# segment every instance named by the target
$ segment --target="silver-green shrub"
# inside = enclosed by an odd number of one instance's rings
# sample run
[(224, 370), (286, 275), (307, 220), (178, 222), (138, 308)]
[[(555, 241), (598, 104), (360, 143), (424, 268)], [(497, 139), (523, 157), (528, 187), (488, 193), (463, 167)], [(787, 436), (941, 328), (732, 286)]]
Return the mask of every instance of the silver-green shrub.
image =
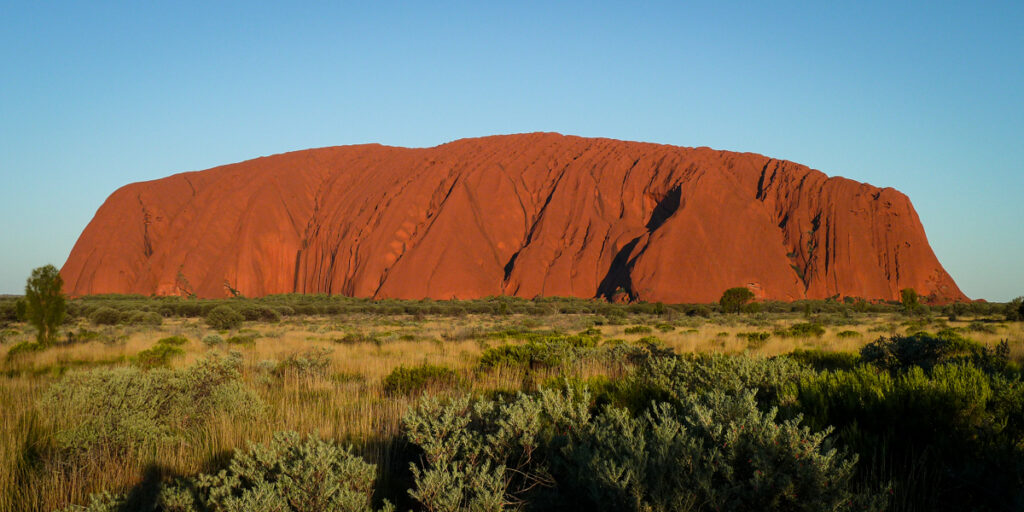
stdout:
[[(158, 511), (171, 512), (374, 512), (371, 502), (377, 468), (338, 444), (311, 436), (304, 439), (294, 432), (278, 432), (267, 445), (254, 444), (245, 452), (236, 452), (228, 467), (215, 475), (201, 474), (194, 478), (182, 479), (161, 489), (158, 498)], [(116, 512), (130, 506), (124, 496), (104, 492), (91, 496), (89, 505), (68, 507), (61, 512)], [(381, 512), (390, 512), (395, 509), (385, 501)]]
[[(198, 511), (225, 512), (272, 511), (311, 512), (372, 512), (371, 502), (377, 468), (351, 452), (351, 448), (343, 448), (335, 443), (313, 436), (303, 439), (295, 432), (280, 432), (266, 445), (252, 445), (248, 451), (236, 453), (228, 468), (215, 475), (202, 475), (163, 490), (160, 497), (162, 509), (171, 512), (194, 512)], [(383, 510), (390, 511), (394, 508), (385, 502)]]
[(702, 510), (854, 510), (881, 509), (850, 489), (855, 459), (838, 454), (827, 439), (829, 429), (817, 433), (799, 425), (800, 418), (779, 422), (775, 410), (760, 410), (753, 391), (686, 393), (677, 404), (657, 403), (635, 415), (625, 408), (609, 407), (592, 416), (589, 394), (543, 390), (537, 395), (520, 395), (510, 400), (473, 400), (464, 397), (445, 402), (425, 397), (404, 419), (408, 439), (423, 449), (423, 460), (412, 465), (415, 486), (409, 493), (428, 511), (494, 511), (520, 508), (659, 511)]
[(761, 412), (751, 391), (735, 396), (717, 392), (690, 401), (682, 411), (664, 402), (633, 418), (625, 409), (610, 408), (596, 418), (592, 426), (566, 449), (573, 475), (581, 475), (570, 483), (582, 494), (590, 497), (597, 509), (663, 511), (698, 510), (863, 510), (865, 499), (851, 492), (849, 484), (856, 458), (848, 459), (837, 453), (826, 438), (830, 430), (815, 433), (799, 425), (799, 419), (777, 422), (775, 410)]
[(72, 505), (59, 510), (59, 512), (119, 512), (126, 507), (124, 496), (113, 494), (105, 491), (100, 493), (91, 494), (89, 503), (83, 506), (77, 505)]
[(190, 367), (181, 370), (157, 369), (146, 371), (131, 367), (70, 372), (47, 391), (40, 404), (41, 411), (56, 420), (58, 445), (75, 450), (106, 449), (119, 451), (187, 437), (196, 433), (216, 413), (251, 414), (260, 409), (259, 399), (240, 379), (241, 356), (237, 352), (225, 357), (214, 353)]
[(428, 510), (441, 512), (463, 510), (484, 511), (503, 510), (522, 503), (534, 488), (549, 488), (555, 483), (545, 462), (547, 447), (555, 437), (565, 438), (564, 431), (589, 423), (588, 396), (577, 399), (547, 389), (535, 397), (523, 395), (509, 402), (486, 400), (473, 402), (467, 396), (444, 402), (432, 397), (425, 398), (406, 415), (404, 423), (408, 438), (424, 450), (423, 466), (412, 464), (415, 486), (409, 493)]

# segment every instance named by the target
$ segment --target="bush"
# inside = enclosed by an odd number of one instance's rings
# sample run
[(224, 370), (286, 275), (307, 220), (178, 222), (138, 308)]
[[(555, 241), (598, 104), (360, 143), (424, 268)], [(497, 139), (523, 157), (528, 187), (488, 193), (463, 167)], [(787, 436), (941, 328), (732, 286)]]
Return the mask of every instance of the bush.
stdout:
[(850, 370), (856, 367), (860, 362), (860, 357), (858, 354), (845, 352), (835, 352), (820, 350), (802, 350), (798, 349), (793, 351), (786, 356), (806, 366), (813, 368), (818, 371)]
[(40, 351), (46, 348), (36, 342), (25, 342), (21, 342), (16, 344), (9, 349), (5, 357), (6, 361), (12, 361), (20, 355)]
[[(252, 445), (247, 452), (236, 452), (228, 468), (215, 475), (201, 475), (191, 481), (182, 482), (163, 491), (160, 498), (162, 509), (177, 512), (215, 511), (220, 512), (280, 511), (370, 512), (377, 467), (352, 454), (351, 448), (342, 448), (337, 444), (311, 436), (303, 440), (294, 432), (276, 433), (268, 445)], [(393, 507), (385, 501), (383, 510), (392, 511)]]
[(229, 337), (226, 341), (226, 343), (234, 345), (250, 345), (254, 344), (258, 336), (258, 333), (241, 333), (234, 336)]
[(737, 338), (746, 339), (749, 348), (760, 348), (772, 334), (768, 332), (742, 332), (736, 334)]
[(835, 335), (839, 338), (852, 338), (861, 337), (862, 335), (860, 332), (851, 330), (845, 330), (840, 332)]
[(527, 366), (533, 368), (554, 367), (578, 358), (597, 347), (599, 336), (579, 335), (568, 335), (546, 332), (510, 330), (492, 334), (488, 337), (528, 339), (532, 340), (524, 344), (509, 344), (487, 349), (481, 356), (480, 367), (486, 369), (502, 366), (512, 367)]
[(129, 311), (121, 314), (120, 317), (120, 322), (129, 325), (157, 326), (161, 325), (163, 321), (163, 317), (159, 314), (155, 312), (133, 311)]
[(351, 345), (361, 343), (368, 343), (379, 344), (382, 342), (377, 337), (371, 334), (367, 334), (360, 332), (355, 333), (346, 333), (343, 337), (331, 339), (333, 342), (346, 345)]
[(654, 331), (650, 327), (641, 325), (629, 327), (624, 330), (624, 334), (650, 334)]
[(115, 325), (119, 323), (122, 314), (116, 309), (109, 307), (100, 307), (93, 311), (89, 316), (90, 321), (96, 325)]
[(244, 317), (238, 312), (230, 306), (222, 305), (214, 308), (207, 313), (205, 320), (208, 325), (213, 329), (224, 330), (236, 329), (243, 323)]
[(968, 363), (936, 364), (928, 372), (914, 365), (894, 374), (879, 371), (869, 366), (861, 366), (853, 370), (822, 373), (801, 381), (793, 411), (802, 414), (811, 428), (837, 425), (837, 441), (864, 457), (862, 480), (893, 480), (896, 502), (915, 504), (920, 510), (1011, 510), (1024, 501), (1024, 453), (1020, 450), (1024, 439), (1024, 387), (1020, 380), (1009, 380), (999, 375), (989, 375)]
[(290, 375), (302, 378), (323, 377), (327, 375), (331, 361), (329, 356), (332, 351), (330, 349), (319, 347), (313, 347), (301, 353), (292, 354), (275, 366), (274, 371), (278, 376)]
[(174, 345), (158, 343), (154, 347), (139, 352), (135, 359), (138, 365), (145, 369), (149, 369), (169, 366), (170, 360), (174, 357), (185, 354), (183, 350)]
[(419, 366), (409, 367), (401, 366), (395, 369), (383, 379), (383, 390), (390, 395), (411, 395), (418, 394), (429, 388), (454, 385), (458, 379), (455, 371), (449, 368), (430, 364), (423, 364)]
[(123, 451), (196, 435), (215, 413), (255, 414), (260, 407), (258, 398), (242, 384), (240, 372), (241, 356), (236, 353), (224, 358), (214, 354), (188, 368), (180, 370), (158, 369), (146, 371), (131, 367), (70, 372), (49, 388), (40, 404), (43, 414), (55, 418), (57, 442), (62, 447), (78, 451), (97, 449)]
[(814, 323), (797, 323), (785, 329), (776, 330), (774, 334), (781, 337), (807, 338), (812, 337), (820, 338), (825, 334), (825, 330), (821, 325)]
[(826, 437), (830, 431), (815, 433), (799, 426), (799, 420), (777, 421), (775, 411), (760, 412), (751, 393), (731, 397), (716, 392), (702, 399), (692, 400), (683, 411), (662, 403), (633, 418), (623, 409), (609, 409), (595, 419), (591, 428), (565, 451), (581, 478), (572, 483), (600, 510), (645, 510), (672, 511), (703, 507), (715, 510), (862, 510), (867, 497), (854, 495), (850, 483), (856, 458), (848, 459), (834, 450)]
[(959, 335), (950, 330), (945, 330), (935, 335), (924, 333), (918, 333), (908, 336), (895, 336), (888, 338), (883, 337), (863, 347), (860, 352), (862, 360), (890, 372), (896, 372), (918, 367), (928, 370), (941, 363), (964, 361), (968, 361), (986, 369), (997, 370), (1005, 368), (1008, 362), (1005, 356), (999, 356), (982, 345)]
[(220, 335), (216, 334), (209, 334), (202, 339), (202, 342), (206, 345), (210, 347), (220, 345), (225, 343), (225, 341)]
[(181, 346), (187, 344), (189, 340), (183, 336), (177, 335), (176, 336), (166, 337), (161, 339), (156, 342), (160, 345)]
[(770, 406), (791, 401), (788, 395), (793, 393), (791, 388), (803, 378), (812, 373), (795, 361), (785, 358), (738, 357), (719, 354), (686, 354), (678, 356), (653, 357), (646, 360), (618, 384), (617, 390), (609, 399), (614, 405), (627, 407), (634, 411), (639, 411), (649, 406), (652, 402), (668, 402), (681, 407), (689, 396), (719, 391), (736, 396), (746, 390), (752, 390), (763, 405)]
[(719, 301), (720, 306), (723, 313), (740, 313), (745, 305), (749, 302), (754, 299), (754, 293), (745, 287), (735, 287), (725, 291)]
[(412, 467), (415, 488), (409, 492), (427, 510), (500, 510), (505, 503), (520, 503), (533, 510), (632, 510), (671, 511), (702, 507), (714, 510), (863, 510), (866, 499), (852, 492), (850, 483), (854, 462), (832, 450), (824, 432), (814, 433), (798, 425), (798, 420), (777, 421), (775, 412), (761, 413), (751, 392), (729, 397), (721, 393), (687, 398), (682, 408), (657, 403), (637, 416), (614, 406), (594, 416), (587, 395), (543, 390), (536, 396), (519, 395), (508, 401), (456, 399), (446, 403), (427, 397), (403, 420), (408, 438), (423, 450), (423, 459)]

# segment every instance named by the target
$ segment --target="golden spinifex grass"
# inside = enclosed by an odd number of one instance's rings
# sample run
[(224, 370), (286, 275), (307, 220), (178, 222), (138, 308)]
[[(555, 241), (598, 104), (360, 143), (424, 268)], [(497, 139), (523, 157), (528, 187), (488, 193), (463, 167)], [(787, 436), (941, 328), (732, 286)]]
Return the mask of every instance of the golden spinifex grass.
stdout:
[[(395, 368), (429, 364), (456, 370), (458, 381), (427, 387), (427, 394), (522, 390), (558, 377), (619, 376), (623, 370), (620, 362), (595, 359), (575, 360), (556, 368), (500, 367), (482, 372), (478, 367), (481, 354), (490, 347), (525, 341), (493, 334), (511, 329), (573, 333), (594, 328), (604, 343), (618, 338), (628, 343), (653, 335), (676, 352), (715, 351), (770, 356), (807, 348), (853, 352), (880, 336), (906, 332), (920, 327), (895, 314), (862, 315), (826, 326), (821, 337), (783, 337), (782, 331), (810, 320), (799, 314), (717, 315), (708, 319), (680, 316), (633, 315), (613, 325), (595, 325), (594, 315), (569, 314), (544, 316), (379, 316), (355, 314), (335, 317), (292, 317), (281, 323), (246, 322), (240, 331), (216, 332), (198, 319), (168, 319), (159, 327), (116, 326), (99, 328), (84, 321), (65, 330), (100, 332), (98, 339), (7, 356), (14, 344), (31, 339), (31, 331), (18, 323), (0, 347), (0, 510), (51, 510), (86, 501), (90, 493), (105, 490), (121, 491), (146, 483), (218, 468), (234, 449), (269, 440), (276, 431), (292, 430), (350, 443), (369, 461), (377, 464), (383, 482), (407, 468), (394, 467), (395, 453), (403, 449), (399, 424), (415, 397), (385, 392), (382, 382)], [(170, 336), (184, 336), (183, 354), (167, 359), (172, 368), (187, 368), (211, 351), (242, 353), (242, 379), (260, 398), (264, 406), (256, 415), (218, 414), (202, 427), (175, 442), (140, 446), (128, 451), (98, 449), (83, 457), (66, 456), (56, 446), (57, 418), (41, 414), (39, 404), (47, 389), (68, 371), (132, 365), (136, 355)], [(1024, 334), (1019, 323), (993, 323), (987, 331), (969, 332), (970, 337), (992, 347), (1001, 340), (1009, 340), (1012, 359), (1024, 358)], [(280, 363), (315, 352), (317, 348), (327, 355), (323, 370), (304, 371)], [(969, 328), (971, 322), (934, 321), (927, 328)], [(203, 343), (212, 334), (242, 343)], [(773, 333), (760, 338), (749, 333)], [(627, 329), (639, 325), (648, 329)]]

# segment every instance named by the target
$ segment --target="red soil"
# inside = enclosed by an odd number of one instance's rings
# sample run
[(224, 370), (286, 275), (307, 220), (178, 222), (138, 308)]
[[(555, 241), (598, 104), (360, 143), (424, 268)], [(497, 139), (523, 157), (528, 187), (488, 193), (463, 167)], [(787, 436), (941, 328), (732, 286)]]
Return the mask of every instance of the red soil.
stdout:
[(473, 298), (493, 295), (602, 297), (675, 303), (716, 301), (727, 287), (748, 286), (759, 298), (786, 300), (845, 296), (898, 300), (901, 288), (912, 288), (938, 302), (967, 299), (934, 256), (914, 208), (905, 195), (755, 154), (537, 133), (461, 140), (432, 148), (410, 149), (372, 145), (323, 148), (293, 152), (122, 187), (107, 199), (80, 237), (61, 272), (71, 294), (126, 293), (171, 295), (193, 292), (201, 297), (227, 297), (230, 287), (249, 297), (278, 293), (328, 293), (377, 298)]

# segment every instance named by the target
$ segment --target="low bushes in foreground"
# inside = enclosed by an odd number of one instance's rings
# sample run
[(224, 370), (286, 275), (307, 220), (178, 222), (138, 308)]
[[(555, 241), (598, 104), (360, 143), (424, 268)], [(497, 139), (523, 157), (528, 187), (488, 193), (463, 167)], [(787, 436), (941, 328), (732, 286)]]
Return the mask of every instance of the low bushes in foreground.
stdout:
[[(280, 432), (267, 444), (252, 445), (247, 452), (236, 452), (227, 469), (215, 474), (202, 474), (194, 478), (181, 479), (161, 490), (158, 500), (159, 509), (168, 512), (243, 512), (274, 511), (317, 512), (372, 512), (371, 500), (377, 468), (338, 444), (313, 436), (303, 439), (293, 432)], [(94, 496), (88, 507), (68, 507), (64, 512), (113, 512), (132, 509), (131, 497), (105, 493)], [(382, 511), (391, 511), (395, 508), (385, 502)]]
[(163, 369), (143, 370), (133, 367), (127, 367), (70, 372), (48, 390), (40, 405), (43, 412), (56, 420), (56, 437), (59, 447), (75, 451), (86, 451), (97, 449), (119, 452), (195, 435), (215, 413), (253, 413), (259, 410), (259, 398), (240, 381), (241, 355), (220, 356), (214, 353), (190, 367), (180, 370)]

